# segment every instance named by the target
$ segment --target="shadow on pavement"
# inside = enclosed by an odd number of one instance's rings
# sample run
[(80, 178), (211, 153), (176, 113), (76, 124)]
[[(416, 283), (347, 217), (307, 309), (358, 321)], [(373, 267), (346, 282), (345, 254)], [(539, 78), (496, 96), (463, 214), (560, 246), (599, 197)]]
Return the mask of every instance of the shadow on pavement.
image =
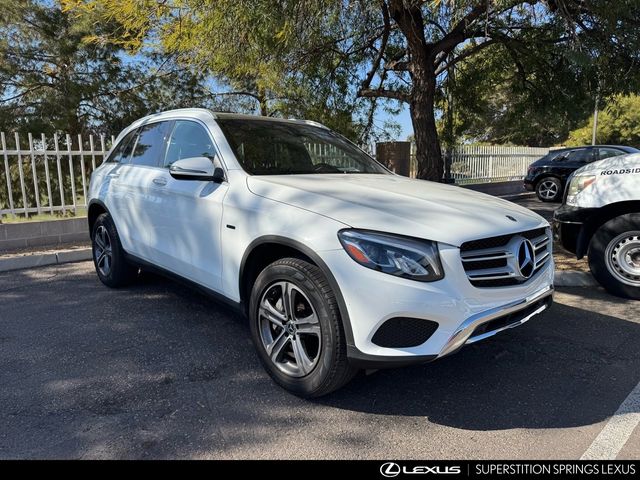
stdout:
[(599, 422), (611, 415), (640, 379), (640, 324), (555, 302), (550, 310), (526, 324), (481, 343), (466, 347), (457, 354), (426, 365), (403, 369), (383, 370), (369, 376), (359, 378), (342, 390), (319, 402), (333, 407), (376, 414), (426, 417), (432, 422), (462, 429), (487, 430), (522, 428), (555, 428), (584, 426)]

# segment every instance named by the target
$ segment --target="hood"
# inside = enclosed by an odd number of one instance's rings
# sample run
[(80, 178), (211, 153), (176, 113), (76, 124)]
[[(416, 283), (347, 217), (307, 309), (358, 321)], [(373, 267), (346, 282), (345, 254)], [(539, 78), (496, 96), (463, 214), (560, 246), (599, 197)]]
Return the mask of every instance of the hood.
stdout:
[(632, 169), (634, 170), (640, 168), (640, 153), (634, 153), (636, 154), (631, 154), (612, 157), (585, 165), (576, 171), (574, 175), (591, 174), (601, 172), (606, 172), (611, 171), (610, 174), (619, 173), (622, 169), (624, 173), (628, 169)]
[[(458, 246), (468, 240), (513, 233), (548, 225), (544, 219), (530, 210), (501, 199), (459, 187), (392, 175), (358, 174), (312, 174), (307, 175), (250, 176), (246, 178), (249, 190), (255, 194), (332, 218), (350, 227), (380, 231), (427, 239)], [(509, 219), (507, 215), (513, 217), (516, 221)]]

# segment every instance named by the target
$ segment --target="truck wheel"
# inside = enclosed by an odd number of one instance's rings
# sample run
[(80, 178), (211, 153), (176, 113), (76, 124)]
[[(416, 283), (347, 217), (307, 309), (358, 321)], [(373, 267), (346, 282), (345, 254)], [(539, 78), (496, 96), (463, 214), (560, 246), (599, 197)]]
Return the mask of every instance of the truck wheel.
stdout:
[(92, 249), (94, 265), (98, 276), (102, 283), (111, 288), (117, 288), (125, 286), (131, 283), (137, 276), (138, 268), (128, 263), (125, 257), (115, 225), (111, 217), (108, 213), (103, 213), (98, 217), (93, 226), (91, 237), (92, 241)]
[(591, 241), (588, 254), (590, 269), (594, 276), (605, 289), (614, 295), (626, 298), (640, 300), (640, 214), (633, 213), (620, 216), (609, 221), (600, 227)]
[(261, 361), (268, 372), (277, 383), (294, 394), (304, 397), (318, 397), (334, 391), (349, 381), (357, 371), (349, 364), (346, 353), (346, 342), (334, 293), (319, 268), (303, 260), (294, 258), (284, 258), (271, 264), (260, 273), (252, 289), (250, 301), (250, 325), (252, 337)]
[(536, 190), (537, 197), (544, 202), (555, 202), (560, 200), (562, 196), (562, 185), (559, 179), (552, 177), (547, 177), (542, 179), (537, 183)]

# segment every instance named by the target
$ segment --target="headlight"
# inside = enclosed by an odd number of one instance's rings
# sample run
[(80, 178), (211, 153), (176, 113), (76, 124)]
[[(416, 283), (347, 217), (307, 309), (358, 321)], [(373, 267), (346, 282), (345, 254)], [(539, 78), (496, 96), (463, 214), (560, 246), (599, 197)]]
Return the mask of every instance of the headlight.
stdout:
[(436, 281), (443, 278), (444, 274), (440, 259), (436, 242), (414, 239), (395, 235), (354, 230), (342, 230), (338, 234), (341, 244), (352, 259), (365, 267), (400, 277), (426, 282)]
[(585, 189), (596, 181), (597, 176), (591, 175), (579, 175), (571, 177), (567, 193), (567, 204), (571, 204), (575, 202), (576, 196)]

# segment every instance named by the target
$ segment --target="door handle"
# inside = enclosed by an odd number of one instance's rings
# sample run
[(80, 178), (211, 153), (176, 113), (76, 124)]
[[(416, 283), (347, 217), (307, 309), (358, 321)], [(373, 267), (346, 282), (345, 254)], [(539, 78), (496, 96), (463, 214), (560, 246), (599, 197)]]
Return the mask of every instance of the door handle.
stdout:
[(163, 177), (157, 177), (152, 180), (154, 184), (158, 185), (159, 186), (165, 186), (167, 183), (167, 179)]

